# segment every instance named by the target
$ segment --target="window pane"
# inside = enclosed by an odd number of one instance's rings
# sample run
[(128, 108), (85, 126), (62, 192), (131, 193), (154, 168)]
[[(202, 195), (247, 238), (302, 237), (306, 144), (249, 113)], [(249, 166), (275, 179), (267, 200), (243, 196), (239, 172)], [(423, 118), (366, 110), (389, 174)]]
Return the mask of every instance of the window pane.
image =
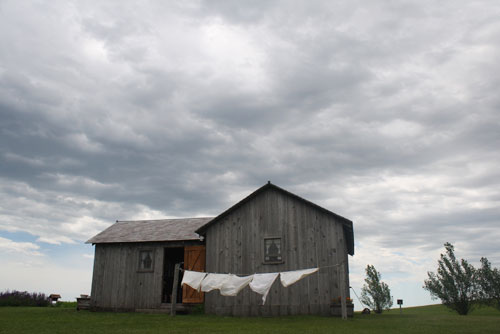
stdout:
[(282, 260), (281, 239), (282, 238), (269, 238), (264, 240), (264, 244), (265, 262), (281, 262)]
[(153, 268), (153, 257), (151, 249), (146, 251), (140, 251), (139, 266), (139, 270), (152, 270)]

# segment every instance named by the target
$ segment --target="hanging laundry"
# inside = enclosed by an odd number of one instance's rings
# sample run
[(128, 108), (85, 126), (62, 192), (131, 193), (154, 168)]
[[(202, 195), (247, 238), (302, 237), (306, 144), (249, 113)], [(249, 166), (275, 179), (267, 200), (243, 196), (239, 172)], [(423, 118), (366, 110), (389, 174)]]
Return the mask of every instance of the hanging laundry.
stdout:
[(185, 284), (198, 291), (200, 290), (200, 286), (202, 281), (208, 273), (185, 270), (184, 269), (184, 273), (181, 285)]
[(235, 275), (229, 274), (229, 278), (225, 281), (220, 290), (221, 295), (226, 296), (236, 296), (239, 292), (251, 282), (253, 278), (253, 275), (241, 277)]
[(208, 273), (201, 283), (201, 291), (206, 292), (208, 292), (217, 289), (221, 289), (224, 284), (229, 278), (229, 274), (222, 274)]
[(262, 295), (262, 304), (264, 304), (266, 300), (266, 298), (272, 285), (276, 279), (279, 274), (280, 273), (265, 273), (261, 274), (255, 274), (253, 275), (253, 279), (249, 284), (250, 288), (255, 292)]
[(282, 272), (280, 274), (280, 278), (281, 282), (284, 287), (287, 287), (293, 284), (307, 276), (318, 271), (320, 269), (318, 268), (312, 268), (310, 269), (301, 270)]

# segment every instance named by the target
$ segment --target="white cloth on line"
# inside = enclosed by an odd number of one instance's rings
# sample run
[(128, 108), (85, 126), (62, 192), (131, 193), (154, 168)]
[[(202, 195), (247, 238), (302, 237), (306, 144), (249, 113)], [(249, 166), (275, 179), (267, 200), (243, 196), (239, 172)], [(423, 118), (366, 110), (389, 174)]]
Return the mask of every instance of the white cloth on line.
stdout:
[(261, 274), (255, 274), (253, 275), (253, 279), (249, 284), (250, 288), (255, 292), (264, 296), (262, 298), (264, 305), (266, 298), (272, 285), (276, 279), (279, 274), (280, 273), (263, 273)]
[(229, 274), (224, 274), (208, 273), (201, 283), (201, 291), (206, 292), (213, 291), (211, 290), (221, 289), (222, 287), (229, 278)]
[(235, 296), (245, 287), (253, 280), (253, 275), (241, 277), (232, 274), (228, 274), (229, 278), (225, 281), (220, 290), (221, 295), (226, 296)]
[(307, 276), (318, 271), (320, 269), (318, 268), (313, 268), (309, 269), (292, 271), (281, 272), (280, 274), (280, 278), (281, 282), (284, 287), (287, 287), (293, 284)]
[(187, 285), (194, 289), (199, 291), (202, 280), (204, 279), (207, 274), (208, 273), (185, 270), (184, 269), (184, 273), (183, 278), (181, 284), (182, 285), (186, 284)]

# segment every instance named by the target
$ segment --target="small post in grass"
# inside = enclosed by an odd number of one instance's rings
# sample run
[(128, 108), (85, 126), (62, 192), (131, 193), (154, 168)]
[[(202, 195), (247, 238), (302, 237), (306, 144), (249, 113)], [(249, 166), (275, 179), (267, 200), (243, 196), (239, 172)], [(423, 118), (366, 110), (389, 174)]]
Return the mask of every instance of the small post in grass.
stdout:
[(170, 311), (171, 316), (175, 316), (176, 314), (176, 306), (177, 292), (179, 276), (180, 268), (180, 263), (176, 263), (178, 264), (175, 264), (174, 272), (174, 276), (172, 293), (171, 308), (171, 313)]
[(400, 314), (402, 314), (402, 308), (403, 300), (401, 299), (397, 299), (397, 304), (399, 305), (400, 309)]

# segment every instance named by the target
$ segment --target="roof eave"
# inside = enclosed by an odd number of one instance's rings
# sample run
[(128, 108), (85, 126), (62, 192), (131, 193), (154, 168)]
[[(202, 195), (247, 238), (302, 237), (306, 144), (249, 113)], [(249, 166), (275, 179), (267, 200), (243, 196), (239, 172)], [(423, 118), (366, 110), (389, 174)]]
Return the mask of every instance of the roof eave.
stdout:
[(94, 241), (88, 240), (90, 241), (85, 242), (85, 244), (93, 244), (91, 245), (100, 244), (107, 244), (128, 243), (143, 243), (172, 242), (193, 241), (202, 241), (202, 239), (200, 238), (184, 238), (186, 239), (166, 240), (146, 240), (148, 241), (142, 240), (129, 240), (109, 241)]

